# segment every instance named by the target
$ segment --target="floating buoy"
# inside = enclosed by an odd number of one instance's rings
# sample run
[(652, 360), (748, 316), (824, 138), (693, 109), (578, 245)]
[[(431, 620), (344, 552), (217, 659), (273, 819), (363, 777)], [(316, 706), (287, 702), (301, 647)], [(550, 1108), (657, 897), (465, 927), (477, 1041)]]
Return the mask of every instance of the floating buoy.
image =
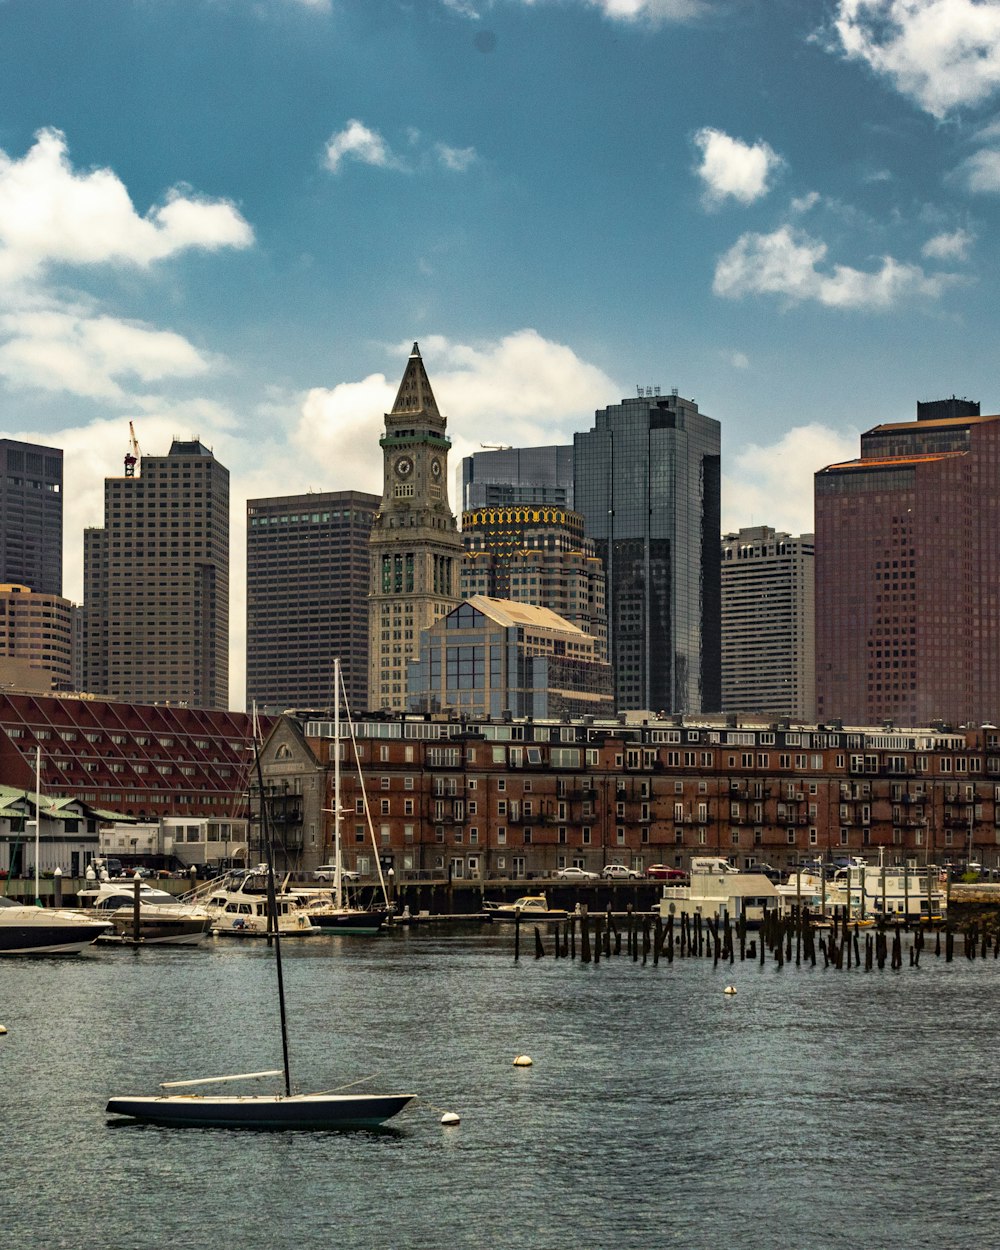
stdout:
[(0, 1025), (0, 1035), (5, 1035), (7, 1032), (7, 1028), (4, 1026)]
[(442, 1115), (439, 1124), (451, 1126), (456, 1125), (460, 1123), (460, 1118), (458, 1114), (453, 1112), (447, 1112)]
[(737, 991), (735, 986), (731, 985), (727, 985), (724, 990), (724, 994), (729, 996), (736, 995)]
[(522, 1054), (517, 1056), (513, 1061), (513, 1066), (522, 1067), (527, 1067), (532, 1066), (533, 1062), (530, 1056)]

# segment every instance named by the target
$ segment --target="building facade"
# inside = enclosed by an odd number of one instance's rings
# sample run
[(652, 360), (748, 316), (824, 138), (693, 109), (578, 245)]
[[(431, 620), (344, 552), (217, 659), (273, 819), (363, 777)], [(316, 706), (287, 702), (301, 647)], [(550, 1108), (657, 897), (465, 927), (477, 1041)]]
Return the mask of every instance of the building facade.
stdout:
[(809, 722), (816, 719), (815, 678), (815, 594), (813, 534), (794, 536), (763, 526), (744, 528), (723, 537), (721, 573), (722, 605), (722, 710), (767, 713)]
[[(491, 722), (422, 715), (367, 720), (354, 725), (363, 787), (354, 766), (342, 769), (341, 804), (355, 815), (343, 822), (345, 864), (363, 875), (374, 872), (374, 855), (399, 881), (544, 877), (570, 865), (597, 872), (611, 862), (643, 870), (656, 863), (688, 869), (692, 855), (719, 855), (743, 870), (764, 863), (781, 870), (822, 857), (938, 866), (980, 863), (984, 871), (1000, 874), (1000, 730), (938, 731), (800, 725), (731, 716), (697, 722), (689, 718)], [(333, 809), (333, 721), (298, 722), (282, 718), (262, 754), (266, 782), (293, 789), (318, 779)], [(332, 848), (332, 816), (325, 814), (321, 839), (328, 855)], [(346, 753), (352, 745), (342, 725)]]
[(81, 615), (81, 686), (86, 692), (138, 703), (167, 702), (207, 708), (228, 708), (229, 620), (229, 473), (199, 441), (174, 441), (167, 456), (142, 456), (140, 473), (105, 480), (105, 527), (84, 531), (84, 606)]
[[(41, 786), (46, 795), (64, 795), (100, 810), (138, 819), (192, 816), (224, 820), (247, 816), (247, 791), (252, 763), (253, 719), (242, 713), (161, 705), (135, 705), (88, 697), (0, 692), (0, 784), (34, 792), (36, 751), (41, 751)], [(266, 731), (272, 723), (266, 718), (262, 723)]]
[(642, 387), (643, 393), (596, 412), (594, 429), (574, 435), (575, 507), (583, 514), (587, 534), (593, 538), (607, 578), (608, 638), (618, 710), (640, 709), (668, 712), (718, 711), (721, 703), (720, 474), (720, 423), (700, 413), (695, 403), (673, 394), (664, 396)]
[(815, 476), (817, 713), (821, 721), (835, 717), (853, 722), (906, 724), (945, 722), (955, 725), (1000, 722), (1000, 430), (1000, 416), (980, 416), (978, 403), (954, 399), (917, 405), (917, 421), (878, 425), (862, 435), (860, 459), (826, 467)]
[(379, 497), (354, 490), (248, 500), (247, 507), (247, 706), (274, 713), (291, 708), (331, 709), (334, 701), (334, 661), (339, 657), (350, 709), (360, 712), (368, 708), (368, 677), (370, 546), (372, 524), (379, 505)]
[(34, 592), (20, 584), (0, 584), (0, 678), (7, 688), (21, 688), (20, 671), (23, 666), (31, 671), (26, 675), (33, 685), (39, 681), (49, 689), (70, 690), (73, 685), (73, 653), (72, 604), (61, 596)]
[(599, 655), (596, 640), (547, 608), (477, 595), (456, 608), (421, 635), (419, 659), (411, 663), (409, 681), (410, 711), (441, 712), (477, 717), (607, 715), (612, 709), (610, 668)]
[(525, 448), (499, 447), (475, 453), (462, 459), (462, 510), (467, 511), (482, 508), (508, 507), (515, 504), (532, 505), (552, 504), (569, 510), (574, 507), (573, 446), (568, 444)]
[(0, 583), (13, 583), (26, 586), (37, 593), (62, 596), (63, 486), (63, 451), (58, 448), (0, 438)]
[(457, 605), (463, 544), (447, 495), (449, 437), (446, 433), (446, 419), (439, 411), (417, 344), (414, 343), (391, 413), (385, 415), (385, 432), (380, 441), (384, 462), (384, 482), (381, 503), (371, 531), (371, 571), (369, 613), (369, 703), (372, 709), (406, 710), (407, 664), (418, 652), (421, 633)]
[(592, 541), (584, 536), (581, 514), (551, 505), (512, 505), (501, 507), (484, 507), (462, 513), (462, 536), (465, 549), (461, 572), (461, 592), (464, 599), (477, 594), (535, 604), (549, 609), (596, 638), (602, 658), (606, 653), (607, 627), (604, 574)]

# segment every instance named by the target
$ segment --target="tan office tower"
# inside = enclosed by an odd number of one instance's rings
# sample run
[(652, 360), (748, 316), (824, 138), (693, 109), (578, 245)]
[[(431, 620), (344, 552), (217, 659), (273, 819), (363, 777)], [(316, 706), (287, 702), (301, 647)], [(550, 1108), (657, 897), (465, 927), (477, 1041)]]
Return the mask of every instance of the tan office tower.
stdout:
[(142, 456), (140, 471), (133, 456), (127, 457), (124, 477), (105, 479), (105, 526), (84, 532), (84, 607), (81, 616), (81, 686), (88, 692), (136, 703), (168, 702), (195, 707), (228, 709), (229, 557), (229, 473), (199, 441), (174, 441), (167, 456)]
[(457, 605), (463, 545), (447, 495), (449, 439), (446, 434), (446, 419), (439, 412), (418, 348), (414, 343), (391, 413), (385, 415), (385, 432), (380, 441), (384, 459), (383, 496), (371, 535), (371, 595), (369, 605), (369, 702), (372, 709), (406, 710), (408, 660), (419, 656), (420, 634)]

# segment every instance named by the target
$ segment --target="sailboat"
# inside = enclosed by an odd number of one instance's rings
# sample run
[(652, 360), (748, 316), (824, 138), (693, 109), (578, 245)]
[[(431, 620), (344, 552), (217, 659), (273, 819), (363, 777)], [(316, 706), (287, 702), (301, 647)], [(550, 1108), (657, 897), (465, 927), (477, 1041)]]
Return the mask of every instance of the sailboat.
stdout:
[[(345, 897), (342, 857), (342, 818), (341, 795), (340, 707), (342, 684), (340, 660), (335, 658), (334, 669), (335, 690), (334, 709), (334, 873), (332, 899), (314, 902), (307, 909), (312, 926), (326, 932), (339, 932), (360, 935), (375, 935), (382, 929), (389, 915), (388, 903), (384, 906), (359, 907), (350, 904)], [(386, 893), (380, 865), (376, 853), (376, 860), (384, 898)], [(348, 724), (353, 742), (353, 731), (348, 712)]]
[[(106, 1113), (149, 1123), (173, 1127), (212, 1127), (275, 1130), (377, 1127), (396, 1115), (416, 1096), (411, 1094), (346, 1093), (344, 1089), (308, 1094), (293, 1093), (290, 1072), (287, 1019), (281, 953), (281, 936), (277, 923), (271, 936), (274, 945), (277, 992), (282, 1044), (283, 1068), (268, 1071), (161, 1083), (160, 1089), (168, 1091), (283, 1075), (284, 1092), (240, 1095), (165, 1092), (159, 1095), (113, 1097), (107, 1102)], [(261, 798), (261, 818), (268, 844), (267, 895), (272, 918), (278, 915), (274, 870), (274, 850), (257, 749), (256, 766)]]

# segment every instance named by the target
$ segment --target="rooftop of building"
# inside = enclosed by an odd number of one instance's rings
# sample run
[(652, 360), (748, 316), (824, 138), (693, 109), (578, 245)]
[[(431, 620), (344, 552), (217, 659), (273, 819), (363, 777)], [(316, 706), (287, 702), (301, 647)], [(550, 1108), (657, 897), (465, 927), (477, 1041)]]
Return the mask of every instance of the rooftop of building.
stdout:
[(918, 454), (903, 456), (868, 457), (830, 465), (823, 468), (819, 473), (859, 470), (864, 471), (881, 468), (904, 468), (921, 463), (943, 461), (962, 457), (968, 454), (962, 450), (928, 454)]
[(477, 595), (467, 600), (471, 605), (498, 624), (507, 627), (525, 627), (577, 635), (582, 639), (592, 637), (550, 609), (523, 602)]

